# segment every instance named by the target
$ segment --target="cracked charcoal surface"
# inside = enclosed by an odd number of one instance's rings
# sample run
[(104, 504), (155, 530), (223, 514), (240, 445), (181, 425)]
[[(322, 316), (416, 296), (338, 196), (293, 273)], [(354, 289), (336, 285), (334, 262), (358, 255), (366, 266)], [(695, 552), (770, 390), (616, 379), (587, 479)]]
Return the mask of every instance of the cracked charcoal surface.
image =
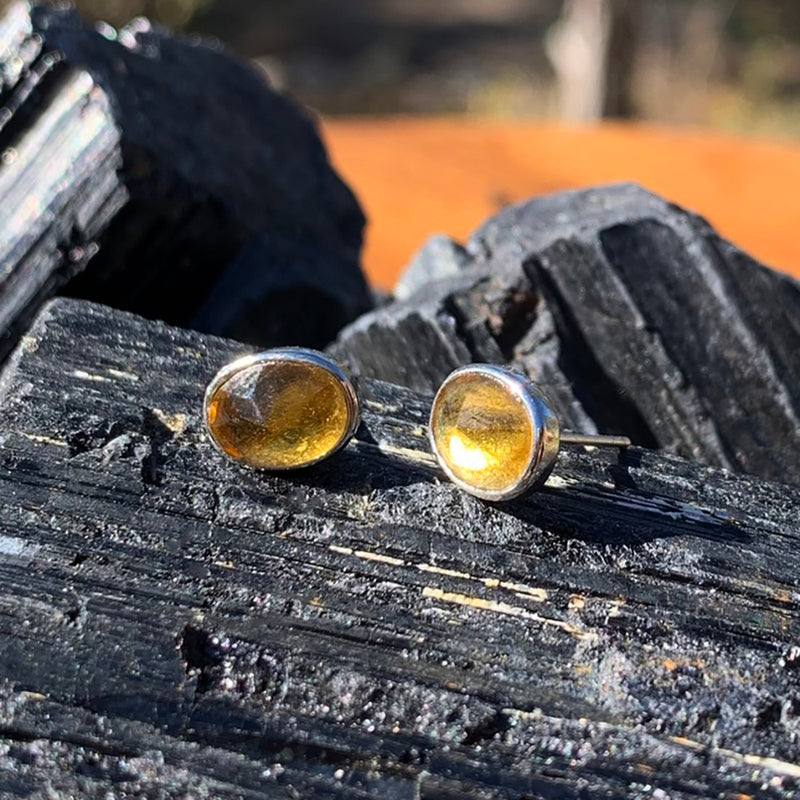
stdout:
[(631, 184), (542, 197), (504, 210), (485, 223), (466, 243), (467, 261), (454, 243), (450, 248), (434, 237), (399, 284), (406, 299), (378, 308), (347, 327), (330, 350), (360, 373), (432, 393), (453, 368), (473, 361), (510, 364), (543, 385), (566, 428), (625, 434), (638, 444), (774, 480), (800, 484), (800, 283), (763, 267), (716, 234), (703, 220)]
[(173, 36), (140, 20), (110, 38), (83, 24), (73, 9), (15, 2), (0, 19), (0, 150), (0, 229), (0, 359), (6, 355), (43, 301), (59, 291), (129, 309), (147, 316), (261, 344), (326, 344), (344, 324), (372, 305), (358, 261), (364, 217), (353, 195), (332, 170), (311, 119), (289, 101), (270, 89), (258, 73), (214, 44)]
[(800, 735), (800, 672), (798, 599), (800, 491), (649, 451), (565, 451), (547, 488), (516, 503), (496, 507), (460, 493), (435, 472), (424, 436), (429, 399), (406, 388), (363, 378), (364, 423), (353, 443), (334, 459), (304, 472), (279, 476), (246, 472), (220, 458), (201, 432), (200, 408), (205, 384), (243, 346), (81, 302), (60, 300), (46, 307), (0, 378), (0, 796), (25, 797), (49, 785), (80, 795), (199, 797), (577, 798), (586, 796), (701, 798), (738, 794), (789, 799), (798, 792), (797, 740)]

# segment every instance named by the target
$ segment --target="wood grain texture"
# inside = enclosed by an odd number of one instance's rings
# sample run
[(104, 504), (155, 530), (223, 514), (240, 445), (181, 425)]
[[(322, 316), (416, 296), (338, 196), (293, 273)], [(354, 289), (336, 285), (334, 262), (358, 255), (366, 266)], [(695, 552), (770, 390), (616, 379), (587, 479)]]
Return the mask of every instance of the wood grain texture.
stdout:
[(800, 283), (767, 269), (718, 236), (703, 220), (634, 185), (622, 185), (535, 199), (503, 210), (477, 230), (464, 249), (436, 240), (420, 253), (402, 283), (406, 299), (382, 307), (346, 327), (330, 351), (364, 374), (432, 393), (453, 368), (473, 361), (510, 364), (543, 385), (564, 425), (579, 430), (626, 434), (639, 444), (775, 480), (800, 483)]
[(98, 796), (112, 787), (117, 796), (485, 798), (793, 796), (800, 785), (800, 664), (798, 603), (800, 491), (636, 448), (626, 453), (565, 449), (546, 488), (515, 503), (492, 506), (460, 493), (435, 471), (424, 435), (429, 398), (397, 386), (363, 378), (364, 421), (355, 441), (335, 458), (310, 470), (278, 477), (247, 472), (221, 460), (201, 432), (199, 412), (205, 382), (243, 346), (80, 302), (59, 300), (47, 306), (7, 367), (0, 382), (0, 795), (22, 798), (62, 781), (69, 791)]
[(87, 73), (71, 68), (58, 53), (45, 49), (41, 38), (34, 35), (27, 6), (15, 3), (0, 20), (0, 257), (0, 359), (5, 357), (30, 322), (41, 304), (84, 268), (97, 250), (96, 241), (104, 227), (125, 202), (125, 191), (116, 175), (121, 166), (120, 137), (107, 96)]
[(330, 166), (313, 122), (304, 112), (269, 87), (263, 76), (213, 43), (175, 37), (141, 19), (121, 31), (87, 28), (72, 7), (18, 2), (0, 16), (0, 356), (4, 358), (41, 303), (58, 291), (100, 301), (148, 316), (262, 344), (326, 344), (344, 324), (372, 305), (359, 265), (363, 216), (357, 202)]

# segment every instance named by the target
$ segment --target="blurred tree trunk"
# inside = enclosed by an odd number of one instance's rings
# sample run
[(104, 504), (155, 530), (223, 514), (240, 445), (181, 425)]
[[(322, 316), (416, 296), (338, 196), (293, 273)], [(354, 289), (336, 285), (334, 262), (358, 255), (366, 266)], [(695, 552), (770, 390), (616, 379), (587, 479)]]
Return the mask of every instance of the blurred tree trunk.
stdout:
[(636, 105), (634, 95), (634, 78), (637, 54), (641, 36), (642, 0), (607, 0), (606, 4), (610, 7), (610, 20), (605, 57), (605, 95), (603, 99), (603, 117), (632, 118), (636, 113)]
[(547, 51), (556, 72), (560, 98), (560, 113), (563, 118), (575, 121), (588, 121), (606, 117), (632, 117), (636, 113), (633, 92), (633, 74), (641, 28), (642, 0), (565, 0), (562, 15), (551, 31), (547, 41)]

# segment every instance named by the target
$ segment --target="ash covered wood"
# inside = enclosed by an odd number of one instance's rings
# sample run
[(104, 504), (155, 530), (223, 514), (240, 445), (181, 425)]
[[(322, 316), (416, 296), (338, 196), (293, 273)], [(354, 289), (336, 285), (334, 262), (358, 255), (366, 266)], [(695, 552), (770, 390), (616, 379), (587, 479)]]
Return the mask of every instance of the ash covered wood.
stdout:
[(263, 344), (292, 343), (322, 344), (372, 303), (358, 264), (363, 216), (352, 194), (332, 170), (312, 122), (296, 106), (270, 89), (256, 71), (209, 43), (175, 37), (140, 20), (122, 31), (88, 29), (71, 8), (15, 3), (0, 20), (0, 155), (0, 358), (9, 349), (42, 301), (73, 279), (64, 291), (170, 321)]
[(66, 792), (128, 796), (474, 798), (794, 796), (799, 782), (800, 668), (798, 600), (800, 494), (797, 490), (635, 448), (626, 453), (565, 449), (546, 488), (516, 503), (494, 507), (459, 492), (436, 473), (425, 440), (428, 397), (394, 385), (363, 379), (364, 421), (355, 441), (337, 457), (308, 471), (275, 476), (246, 472), (220, 459), (200, 430), (203, 385), (241, 346), (81, 302), (58, 300), (46, 308), (7, 366), (0, 384), (0, 795), (21, 798), (52, 784)]
[(346, 328), (332, 351), (364, 374), (432, 392), (454, 367), (475, 361), (513, 365), (544, 386), (565, 426), (583, 430), (626, 434), (636, 443), (776, 480), (800, 482), (800, 285), (793, 279), (767, 269), (717, 235), (703, 220), (636, 186), (624, 185), (540, 198), (504, 210), (481, 227), (462, 250), (437, 238), (418, 257), (400, 285), (404, 300), (379, 308)]

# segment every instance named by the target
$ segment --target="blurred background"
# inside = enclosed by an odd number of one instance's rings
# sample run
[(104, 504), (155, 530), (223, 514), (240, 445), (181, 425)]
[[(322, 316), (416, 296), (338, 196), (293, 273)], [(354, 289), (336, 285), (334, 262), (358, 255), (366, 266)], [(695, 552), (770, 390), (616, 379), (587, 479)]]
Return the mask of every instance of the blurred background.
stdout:
[(142, 14), (169, 25), (218, 37), (236, 51), (261, 63), (275, 83), (323, 114), (462, 113), (588, 120), (607, 116), (715, 126), (729, 130), (800, 136), (800, 2), (791, 0), (408, 0), (77, 0), (86, 16), (120, 25)]
[(799, 0), (334, 0), (76, 0), (85, 17), (119, 26), (142, 14), (179, 30), (215, 37), (259, 66), (273, 84), (319, 115), (324, 138), (336, 167), (358, 195), (370, 221), (364, 253), (365, 270), (376, 285), (387, 289), (426, 237), (440, 231), (462, 240), (500, 206), (544, 192), (633, 179), (709, 218), (723, 233), (771, 265), (800, 275), (800, 194), (800, 44)]

